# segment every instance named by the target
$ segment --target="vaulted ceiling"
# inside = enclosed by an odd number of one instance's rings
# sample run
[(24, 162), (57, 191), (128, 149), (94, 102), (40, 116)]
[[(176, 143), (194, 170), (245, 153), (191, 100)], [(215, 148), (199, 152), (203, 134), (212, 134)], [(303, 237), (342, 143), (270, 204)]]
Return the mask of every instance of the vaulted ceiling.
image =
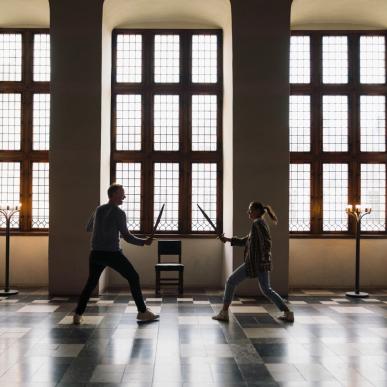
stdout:
[[(171, 18), (178, 24), (190, 24), (208, 26), (214, 25), (220, 27), (229, 19), (229, 0), (105, 0), (105, 16), (118, 26), (124, 26), (140, 21), (139, 23), (170, 22)], [(291, 15), (291, 24), (293, 29), (305, 28), (324, 29), (387, 29), (387, 0), (293, 0)], [(49, 5), (48, 0), (0, 0), (0, 27), (49, 27)]]

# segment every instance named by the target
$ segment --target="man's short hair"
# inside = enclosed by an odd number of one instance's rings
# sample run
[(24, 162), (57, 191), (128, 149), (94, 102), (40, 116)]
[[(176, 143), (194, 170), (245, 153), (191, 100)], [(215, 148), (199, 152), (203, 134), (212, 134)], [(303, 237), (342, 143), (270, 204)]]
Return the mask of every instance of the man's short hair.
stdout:
[(123, 186), (122, 185), (117, 183), (113, 183), (112, 186), (111, 184), (107, 191), (108, 197), (111, 198), (115, 192), (122, 188), (123, 190)]

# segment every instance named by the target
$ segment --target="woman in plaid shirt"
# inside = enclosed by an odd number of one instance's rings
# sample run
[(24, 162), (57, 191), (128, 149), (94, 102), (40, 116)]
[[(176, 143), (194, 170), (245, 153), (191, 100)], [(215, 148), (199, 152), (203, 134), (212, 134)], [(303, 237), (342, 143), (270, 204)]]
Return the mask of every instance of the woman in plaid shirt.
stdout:
[(248, 213), (249, 217), (252, 221), (252, 226), (249, 234), (243, 238), (228, 238), (222, 235), (219, 238), (223, 243), (230, 242), (232, 246), (245, 246), (244, 263), (235, 270), (229, 277), (226, 283), (222, 310), (212, 318), (216, 320), (225, 321), (229, 320), (228, 310), (232, 300), (236, 286), (246, 278), (257, 278), (262, 294), (274, 303), (284, 313), (278, 318), (284, 321), (290, 322), (294, 322), (294, 314), (287, 306), (282, 298), (270, 287), (270, 272), (272, 268), (271, 251), (272, 242), (269, 228), (264, 218), (265, 214), (267, 213), (275, 225), (277, 222), (277, 218), (272, 208), (268, 205), (264, 206), (261, 202), (253, 202), (249, 204)]

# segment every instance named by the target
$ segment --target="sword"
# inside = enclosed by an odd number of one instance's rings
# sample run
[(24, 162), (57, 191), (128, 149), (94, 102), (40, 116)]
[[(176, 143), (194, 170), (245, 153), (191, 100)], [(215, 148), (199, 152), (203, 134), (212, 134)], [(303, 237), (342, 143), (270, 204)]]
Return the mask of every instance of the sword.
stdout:
[(165, 203), (164, 203), (160, 211), (155, 224), (153, 230), (152, 235), (154, 235), (159, 224), (164, 210)]
[(202, 214), (214, 230), (214, 231), (218, 231), (216, 229), (216, 227), (212, 221), (202, 208), (201, 208), (199, 204), (197, 204), (198, 207)]

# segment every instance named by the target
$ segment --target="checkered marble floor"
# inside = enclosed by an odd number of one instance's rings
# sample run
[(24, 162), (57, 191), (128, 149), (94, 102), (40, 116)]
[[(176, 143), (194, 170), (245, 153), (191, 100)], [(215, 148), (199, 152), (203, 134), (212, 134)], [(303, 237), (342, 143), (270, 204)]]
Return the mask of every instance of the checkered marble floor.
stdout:
[(22, 291), (16, 296), (0, 298), (0, 387), (7, 387), (79, 387), (83, 386), (126, 387), (200, 387), (263, 386), (300, 387), (313, 386), (328, 387), (387, 386), (387, 291), (372, 292), (368, 299), (346, 299), (344, 292), (308, 290), (291, 293), (289, 303), (294, 311), (296, 320), (294, 324), (283, 323), (276, 319), (278, 313), (273, 305), (262, 298), (236, 298), (231, 308), (231, 318), (228, 324), (215, 321), (210, 318), (221, 306), (221, 291), (187, 292), (182, 298), (167, 294), (158, 297), (150, 291), (144, 293), (149, 307), (161, 315), (160, 321), (144, 324), (136, 323), (136, 308), (129, 294), (124, 292), (107, 293), (90, 300), (85, 315), (85, 323), (81, 326), (73, 326), (71, 316), (77, 298), (58, 297), (50, 298), (45, 289)]

